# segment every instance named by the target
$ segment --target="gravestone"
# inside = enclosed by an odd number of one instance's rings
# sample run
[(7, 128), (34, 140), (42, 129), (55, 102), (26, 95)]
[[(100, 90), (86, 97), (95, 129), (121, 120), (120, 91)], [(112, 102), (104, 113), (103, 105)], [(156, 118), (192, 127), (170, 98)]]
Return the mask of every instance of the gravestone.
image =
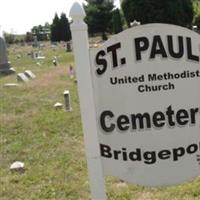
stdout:
[(57, 109), (61, 109), (63, 106), (63, 104), (59, 102), (58, 102), (54, 104), (54, 108)]
[(72, 50), (72, 41), (68, 41), (66, 44), (66, 50), (67, 52), (71, 52)]
[(20, 85), (16, 83), (7, 83), (2, 86), (11, 88), (15, 87), (18, 87)]
[(25, 76), (28, 76), (26, 77), (32, 79), (36, 78), (35, 74), (33, 74), (33, 72), (29, 70), (27, 70), (24, 72)]
[(52, 61), (55, 67), (56, 65), (57, 67), (57, 58), (58, 57), (54, 56), (53, 61)]
[(24, 165), (24, 163), (20, 161), (15, 161), (15, 162), (11, 164), (10, 169), (12, 171), (19, 171), (23, 172), (25, 170)]
[(34, 47), (38, 47), (39, 45), (38, 41), (37, 36), (33, 36), (33, 42), (32, 46)]
[(29, 80), (25, 74), (23, 73), (18, 73), (17, 76), (17, 81), (22, 82), (28, 82)]
[(7, 50), (6, 44), (3, 38), (1, 36), (0, 38), (0, 74), (10, 74), (15, 72), (16, 71), (12, 68), (11, 67), (9, 61), (8, 63)]
[(71, 111), (72, 109), (70, 103), (70, 94), (68, 90), (65, 90), (63, 94), (64, 94), (64, 100), (65, 110), (67, 111)]
[(40, 51), (38, 52), (33, 52), (31, 53), (32, 59), (38, 60), (41, 59), (45, 59), (44, 55), (43, 57)]

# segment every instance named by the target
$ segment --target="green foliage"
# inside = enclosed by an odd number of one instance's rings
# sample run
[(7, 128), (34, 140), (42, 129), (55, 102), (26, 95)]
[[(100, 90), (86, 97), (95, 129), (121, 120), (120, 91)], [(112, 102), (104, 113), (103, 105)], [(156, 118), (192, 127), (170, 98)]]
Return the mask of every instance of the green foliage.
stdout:
[(11, 34), (4, 32), (4, 38), (7, 44), (11, 44), (18, 43), (19, 42), (17, 38), (16, 40), (16, 35), (12, 34)]
[(51, 41), (55, 42), (66, 41), (70, 41), (71, 39), (71, 33), (70, 29), (69, 22), (65, 14), (63, 12), (60, 17), (60, 19), (57, 14), (57, 12), (54, 17), (53, 22), (51, 26)]
[(13, 44), (17, 44), (21, 42), (22, 43), (24, 43), (25, 37), (25, 35), (18, 35), (10, 33), (5, 32), (4, 31), (3, 36), (5, 40), (8, 45)]
[(65, 14), (63, 13), (62, 12), (60, 19), (60, 40), (63, 41), (70, 41), (71, 39), (71, 33), (70, 29), (69, 22)]
[(134, 5), (134, 2), (130, 0), (123, 0), (121, 5), (125, 19), (127, 23), (128, 27), (130, 27), (131, 22), (134, 21), (134, 16), (133, 11), (135, 14), (136, 10), (136, 9)]
[(57, 13), (56, 13), (54, 17), (53, 22), (51, 26), (51, 41), (55, 42), (60, 41), (60, 22), (58, 21), (60, 21), (58, 16)]
[(116, 34), (124, 30), (123, 29), (123, 28), (121, 15), (119, 9), (115, 9), (113, 12), (112, 18), (113, 32), (114, 33)]
[[(45, 23), (44, 27), (43, 25), (34, 26), (31, 30), (32, 35), (36, 36), (38, 41), (45, 41), (49, 40), (50, 28), (50, 27), (49, 23)], [(27, 40), (30, 36), (27, 32)]]
[(200, 2), (198, 1), (194, 1), (193, 5), (194, 9), (194, 15), (193, 24), (198, 26), (199, 29), (200, 27)]
[(140, 21), (142, 24), (153, 23), (166, 23), (190, 27), (192, 23), (193, 16), (193, 12), (192, 1), (190, 0), (136, 0), (123, 0), (122, 3), (122, 7), (124, 14), (126, 20), (129, 27), (130, 27), (130, 23), (134, 20)]
[(88, 4), (84, 6), (86, 13), (86, 22), (88, 25), (88, 29), (90, 34), (92, 35), (96, 33), (101, 33), (102, 35), (102, 39), (105, 40), (107, 39), (106, 34), (106, 32), (110, 32), (111, 31), (112, 15), (112, 11), (114, 7), (113, 2), (113, 0), (87, 0), (87, 2)]

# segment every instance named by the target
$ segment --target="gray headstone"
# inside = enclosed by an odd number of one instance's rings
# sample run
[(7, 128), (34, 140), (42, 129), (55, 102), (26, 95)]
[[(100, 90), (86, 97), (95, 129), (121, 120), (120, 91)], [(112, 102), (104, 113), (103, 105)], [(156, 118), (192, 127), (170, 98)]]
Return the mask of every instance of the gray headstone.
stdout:
[(66, 111), (71, 111), (72, 109), (70, 103), (70, 94), (68, 90), (65, 90), (63, 94), (64, 94), (64, 98), (65, 108)]
[(66, 44), (66, 48), (67, 52), (73, 51), (72, 50), (72, 41), (68, 41)]
[(0, 38), (0, 74), (9, 74), (14, 73), (14, 70), (11, 70), (11, 67), (9, 61), (8, 63), (7, 50), (6, 44), (3, 38), (1, 36)]
[(40, 46), (39, 45), (38, 41), (37, 36), (33, 36), (33, 45), (31, 46), (36, 47)]
[(17, 76), (17, 81), (22, 82), (28, 82), (29, 80), (25, 74), (23, 73), (18, 73)]
[(27, 70), (23, 73), (29, 78), (32, 79), (36, 78), (35, 74), (33, 74), (33, 72), (29, 70)]

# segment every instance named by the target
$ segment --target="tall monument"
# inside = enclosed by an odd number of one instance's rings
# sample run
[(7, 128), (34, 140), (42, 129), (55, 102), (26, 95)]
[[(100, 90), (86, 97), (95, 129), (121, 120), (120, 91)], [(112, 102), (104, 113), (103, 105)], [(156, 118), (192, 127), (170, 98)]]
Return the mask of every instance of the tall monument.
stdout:
[(12, 69), (8, 60), (7, 51), (7, 49), (5, 41), (1, 32), (1, 29), (0, 31), (0, 74), (10, 74), (15, 72), (15, 71), (13, 68)]

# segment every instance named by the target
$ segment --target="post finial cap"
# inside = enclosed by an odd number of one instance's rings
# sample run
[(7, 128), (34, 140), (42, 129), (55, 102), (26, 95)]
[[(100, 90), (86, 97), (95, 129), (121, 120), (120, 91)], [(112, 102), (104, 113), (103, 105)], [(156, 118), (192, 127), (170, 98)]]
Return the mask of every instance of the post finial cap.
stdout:
[(70, 10), (69, 16), (74, 20), (75, 19), (83, 19), (86, 15), (84, 10), (82, 6), (77, 2), (75, 2), (72, 6)]

